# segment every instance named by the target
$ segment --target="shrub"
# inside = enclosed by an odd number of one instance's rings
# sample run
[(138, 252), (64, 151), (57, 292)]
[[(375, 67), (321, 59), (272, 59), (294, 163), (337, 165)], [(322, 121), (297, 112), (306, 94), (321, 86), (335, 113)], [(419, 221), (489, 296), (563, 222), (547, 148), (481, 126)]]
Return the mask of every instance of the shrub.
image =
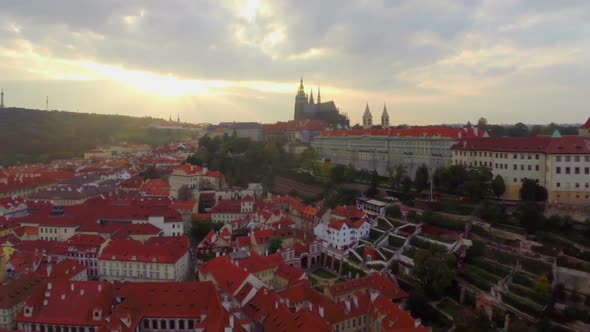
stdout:
[(524, 301), (508, 293), (503, 293), (502, 298), (503, 302), (514, 307), (515, 308), (520, 310), (534, 317), (538, 317), (544, 308), (539, 305), (528, 301)]
[(391, 246), (395, 248), (400, 248), (404, 244), (406, 239), (394, 235), (390, 235), (388, 241), (389, 246)]
[(485, 259), (479, 258), (476, 258), (469, 260), (469, 263), (473, 265), (483, 269), (500, 277), (505, 277), (510, 271), (510, 269), (497, 263)]
[(549, 297), (536, 291), (532, 289), (528, 288), (516, 284), (512, 284), (508, 287), (512, 293), (524, 298), (529, 299), (541, 305), (546, 305), (549, 299)]
[(444, 228), (455, 230), (459, 230), (461, 231), (465, 229), (465, 223), (464, 221), (452, 219), (438, 213), (427, 211), (422, 215), (421, 220), (425, 223), (437, 226)]
[(521, 263), (524, 270), (533, 274), (538, 275), (545, 274), (549, 275), (552, 275), (552, 266), (549, 264), (541, 261), (523, 257), (519, 257), (520, 263)]

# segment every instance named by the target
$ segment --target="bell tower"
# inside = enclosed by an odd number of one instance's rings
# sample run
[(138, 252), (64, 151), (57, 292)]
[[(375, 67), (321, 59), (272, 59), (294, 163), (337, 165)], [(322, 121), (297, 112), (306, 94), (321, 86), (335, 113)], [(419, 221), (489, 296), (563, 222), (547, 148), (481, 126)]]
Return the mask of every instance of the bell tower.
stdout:
[(307, 96), (304, 91), (304, 87), (302, 78), (301, 77), (300, 84), (297, 94), (295, 98), (294, 116), (294, 120), (300, 120), (304, 118), (304, 108), (306, 103), (307, 105), (308, 101), (308, 100)]

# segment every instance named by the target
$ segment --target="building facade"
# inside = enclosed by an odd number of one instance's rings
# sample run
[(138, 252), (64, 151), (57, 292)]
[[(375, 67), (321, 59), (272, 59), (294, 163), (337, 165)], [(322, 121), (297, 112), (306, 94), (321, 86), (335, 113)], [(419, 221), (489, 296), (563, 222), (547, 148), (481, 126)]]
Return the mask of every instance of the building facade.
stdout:
[(590, 200), (590, 138), (581, 136), (562, 136), (557, 133), (552, 136), (546, 136), (515, 138), (502, 137), (492, 138), (471, 138), (462, 140), (452, 147), (452, 164), (470, 167), (487, 167), (494, 176), (499, 175), (503, 178), (507, 189), (502, 198), (513, 200), (520, 200), (519, 193), (522, 182), (526, 179), (532, 179), (548, 190), (548, 201), (552, 202), (574, 204), (587, 204)]
[(185, 164), (180, 166), (175, 167), (168, 180), (170, 185), (170, 195), (175, 198), (178, 198), (179, 189), (185, 186), (192, 190), (210, 189), (219, 190), (225, 188), (225, 180), (223, 174), (219, 172), (209, 170), (206, 168), (196, 165)]
[(450, 147), (458, 140), (464, 137), (479, 137), (488, 135), (484, 132), (474, 128), (434, 127), (416, 127), (404, 129), (380, 129), (324, 131), (314, 139), (311, 145), (317, 150), (321, 158), (335, 164), (350, 165), (356, 168), (370, 171), (375, 170), (381, 175), (387, 175), (398, 166), (403, 166), (407, 175), (413, 178), (419, 165), (425, 164), (432, 172), (441, 167), (448, 167), (451, 163)]

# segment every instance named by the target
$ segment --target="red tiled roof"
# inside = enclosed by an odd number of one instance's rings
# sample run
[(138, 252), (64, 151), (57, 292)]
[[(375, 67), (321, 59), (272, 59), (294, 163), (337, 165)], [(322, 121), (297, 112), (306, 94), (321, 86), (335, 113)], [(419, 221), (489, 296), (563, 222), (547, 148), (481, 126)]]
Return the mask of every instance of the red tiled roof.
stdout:
[(35, 288), (41, 285), (43, 278), (36, 274), (30, 272), (19, 277), (4, 284), (0, 284), (0, 309), (12, 309), (18, 304), (22, 302), (33, 292)]
[(179, 259), (187, 253), (189, 245), (187, 236), (178, 236), (176, 237), (170, 237), (152, 238), (144, 243), (133, 240), (112, 240), (103, 250), (98, 259), (105, 260), (133, 261), (144, 262), (154, 262), (170, 264), (176, 263)]
[(587, 121), (579, 128), (583, 129), (590, 129), (590, 116)]
[(560, 137), (540, 136), (534, 137), (501, 137), (479, 138), (470, 138), (461, 140), (452, 147), (453, 150), (480, 151), (510, 152), (527, 153), (571, 154), (586, 154), (590, 153), (590, 138), (579, 136), (564, 136)]
[(71, 279), (78, 275), (86, 270), (86, 267), (80, 264), (76, 261), (72, 259), (67, 259), (56, 263), (52, 263), (51, 260), (45, 262), (39, 266), (36, 272), (37, 273), (45, 278), (52, 279)]
[(174, 168), (174, 172), (178, 171), (184, 173), (188, 175), (193, 175), (200, 174), (204, 171), (203, 167), (196, 165), (187, 164), (183, 164)]
[(378, 272), (374, 272), (361, 278), (351, 280), (328, 287), (330, 292), (334, 296), (340, 295), (356, 291), (362, 288), (369, 288), (372, 290), (380, 292), (382, 296), (394, 300), (404, 298), (409, 295), (401, 289), (397, 283), (385, 277)]
[(441, 126), (420, 126), (403, 129), (395, 129), (391, 128), (387, 129), (371, 129), (349, 130), (321, 131), (321, 136), (329, 136), (333, 137), (344, 136), (362, 136), (366, 135), (370, 136), (409, 137), (441, 137), (459, 139), (457, 138), (472, 137), (483, 137), (486, 135), (485, 131), (479, 130), (476, 128), (465, 128)]
[(198, 267), (199, 272), (206, 275), (210, 275), (215, 280), (215, 284), (223, 291), (229, 292), (233, 294), (249, 275), (243, 267), (239, 267), (233, 264), (229, 255), (225, 255), (223, 256), (219, 256), (208, 262), (200, 265)]
[(29, 298), (25, 301), (25, 307), (32, 307), (32, 317), (25, 317), (23, 309), (18, 315), (16, 321), (37, 324), (68, 325), (91, 326), (99, 326), (103, 320), (93, 320), (93, 314), (94, 310), (100, 310), (103, 317), (107, 316), (111, 307), (115, 302), (113, 287), (111, 283), (98, 281), (70, 281), (61, 279), (48, 282), (43, 286), (37, 288)]

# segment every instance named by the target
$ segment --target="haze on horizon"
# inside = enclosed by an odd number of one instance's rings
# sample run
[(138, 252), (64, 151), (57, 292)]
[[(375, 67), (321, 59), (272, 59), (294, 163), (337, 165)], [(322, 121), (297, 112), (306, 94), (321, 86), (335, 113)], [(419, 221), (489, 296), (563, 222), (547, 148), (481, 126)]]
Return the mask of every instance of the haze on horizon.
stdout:
[(5, 105), (45, 109), (45, 96), (50, 96), (50, 109), (166, 118), (180, 116), (181, 120), (192, 122), (247, 121), (272, 122), (292, 119), (294, 98), (301, 75), (308, 91), (321, 86), (322, 100), (334, 100), (342, 112), (348, 113), (352, 124), (359, 122), (367, 101), (375, 116), (387, 104), (392, 124), (464, 123), (484, 116), (492, 123), (550, 123), (580, 123), (589, 117), (587, 98), (590, 84), (590, 2), (585, 0), (558, 1), (542, 0), (518, 1), (514, 0), (442, 1), (346, 0), (298, 1), (276, 0), (176, 0), (160, 1), (70, 0), (36, 1), (2, 0), (0, 7), (0, 87), (5, 90)]

